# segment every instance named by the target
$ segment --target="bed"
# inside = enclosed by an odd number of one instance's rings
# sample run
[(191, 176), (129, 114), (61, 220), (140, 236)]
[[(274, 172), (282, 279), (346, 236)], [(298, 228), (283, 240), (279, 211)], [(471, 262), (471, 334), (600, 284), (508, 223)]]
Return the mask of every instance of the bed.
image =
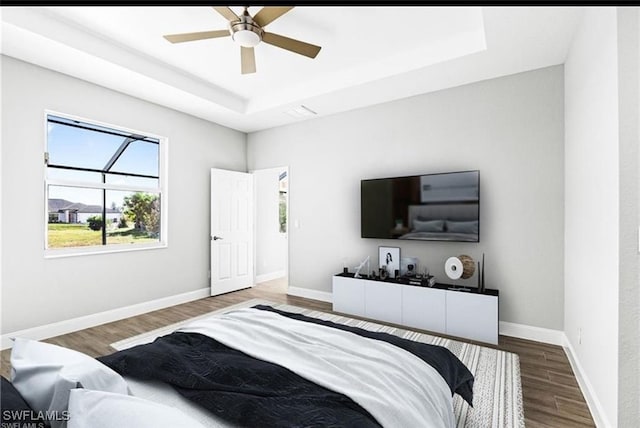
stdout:
[[(283, 305), (254, 304), (230, 308), (111, 345), (120, 351), (92, 361), (120, 375), (127, 388), (125, 392), (105, 391), (102, 396), (83, 383), (84, 390), (73, 389), (67, 394), (70, 428), (78, 426), (76, 421), (85, 421), (83, 413), (99, 413), (95, 408), (104, 408), (98, 419), (117, 418), (118, 409), (129, 409), (133, 398), (146, 401), (145, 405), (153, 409), (149, 418), (173, 408), (182, 412), (182, 421), (190, 419), (190, 426), (224, 427), (237, 426), (474, 426), (467, 423), (474, 401), (474, 376), (464, 363), (446, 347), (404, 337), (326, 314)], [(498, 426), (521, 426), (521, 413), (510, 400)], [(98, 406), (88, 405), (92, 397)], [(20, 355), (16, 366), (20, 370)]]

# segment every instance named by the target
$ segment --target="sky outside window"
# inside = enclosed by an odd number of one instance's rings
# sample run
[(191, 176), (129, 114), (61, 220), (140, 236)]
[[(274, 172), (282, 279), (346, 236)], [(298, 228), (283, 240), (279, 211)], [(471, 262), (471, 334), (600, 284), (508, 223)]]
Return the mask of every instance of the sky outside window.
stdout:
[[(52, 122), (48, 122), (48, 142), (49, 164), (103, 170), (127, 136), (114, 135)], [(159, 176), (159, 145), (151, 142), (136, 140), (131, 142), (109, 171)], [(49, 199), (61, 199), (91, 205), (102, 205), (102, 191), (87, 192), (80, 188), (72, 187), (49, 186)], [(102, 174), (97, 172), (66, 170), (51, 167), (47, 169), (48, 178), (69, 180), (94, 183), (102, 183)], [(106, 183), (158, 188), (159, 180), (155, 179), (107, 174)], [(107, 207), (122, 205), (122, 197), (113, 198), (114, 192), (107, 192)], [(57, 121), (55, 116), (48, 117)], [(67, 119), (61, 121), (74, 122)]]

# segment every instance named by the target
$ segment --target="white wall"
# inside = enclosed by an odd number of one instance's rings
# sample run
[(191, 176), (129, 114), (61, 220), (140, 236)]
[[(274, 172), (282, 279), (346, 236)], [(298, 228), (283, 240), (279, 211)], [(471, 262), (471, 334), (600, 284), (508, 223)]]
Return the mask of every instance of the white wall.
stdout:
[(604, 426), (634, 426), (639, 419), (638, 408), (638, 292), (638, 117), (638, 59), (638, 10), (609, 8), (587, 9), (575, 36), (565, 66), (565, 194), (565, 332), (584, 379), (599, 421)]
[[(3, 225), (3, 212), (4, 207), (3, 202), (3, 187), (2, 170), (0, 169), (0, 308), (4, 312), (2, 295), (3, 291), (3, 247), (2, 242), (4, 242)], [(4, 97), (3, 85), (1, 85), (3, 73), (1, 65), (0, 64), (0, 128), (4, 128), (3, 121), (4, 117), (2, 113), (4, 107), (1, 102)], [(4, 145), (3, 134), (0, 129), (0, 168), (3, 165), (3, 149)], [(0, 316), (0, 332), (4, 331), (2, 326), (4, 317)]]
[(256, 236), (256, 281), (268, 280), (286, 275), (286, 268), (288, 254), (287, 249), (288, 243), (286, 234), (280, 233), (279, 214), (279, 176), (287, 168), (270, 168), (253, 171), (255, 187), (254, 192), (255, 196), (256, 218), (255, 224)]
[[(246, 171), (246, 135), (242, 133), (64, 75), (4, 56), (2, 60), (2, 205), (4, 209), (2, 215), (2, 334), (201, 289), (208, 286), (209, 252), (209, 172), (212, 167)], [(168, 248), (133, 252), (52, 259), (44, 259), (45, 210), (43, 157), (45, 128), (44, 109), (49, 109), (168, 137), (168, 193), (169, 203)]]
[(618, 40), (618, 79), (619, 93), (618, 110), (620, 149), (619, 154), (620, 176), (620, 237), (619, 250), (620, 263), (619, 270), (620, 274), (619, 307), (618, 319), (619, 323), (619, 341), (618, 426), (623, 427), (636, 425), (640, 419), (640, 261), (638, 235), (638, 226), (640, 222), (639, 200), (640, 196), (639, 170), (640, 118), (640, 15), (639, 8), (618, 8), (617, 14)]
[[(530, 72), (499, 78), (250, 134), (248, 138), (248, 167), (253, 170), (288, 164), (292, 178), (290, 185), (290, 286), (330, 292), (332, 275), (341, 271), (344, 257), (352, 268), (368, 255), (377, 264), (377, 246), (398, 245), (403, 256), (416, 256), (442, 281), (446, 278), (443, 267), (447, 257), (466, 253), (477, 259), (486, 253), (486, 287), (500, 289), (500, 320), (563, 330), (563, 115), (563, 67), (555, 66)], [(360, 179), (478, 169), (481, 177), (481, 242), (476, 244), (362, 239), (360, 235)], [(475, 284), (475, 275), (469, 282)]]

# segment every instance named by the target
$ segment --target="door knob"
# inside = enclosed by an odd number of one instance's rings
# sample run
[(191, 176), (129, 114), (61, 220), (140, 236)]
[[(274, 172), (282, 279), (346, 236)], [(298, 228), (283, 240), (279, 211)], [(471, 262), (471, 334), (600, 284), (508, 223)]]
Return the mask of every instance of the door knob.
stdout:
[(217, 236), (213, 236), (212, 239), (212, 240), (216, 241), (214, 240), (221, 240), (224, 238)]

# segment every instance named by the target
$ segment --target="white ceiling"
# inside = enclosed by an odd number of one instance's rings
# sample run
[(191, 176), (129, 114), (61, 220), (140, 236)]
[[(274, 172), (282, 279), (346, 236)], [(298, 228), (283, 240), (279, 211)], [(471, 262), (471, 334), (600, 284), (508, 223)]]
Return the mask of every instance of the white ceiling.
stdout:
[[(211, 7), (76, 7), (0, 8), (2, 27), (2, 53), (123, 92), (246, 132), (250, 132), (304, 120), (286, 114), (288, 110), (303, 105), (316, 112), (318, 117), (472, 82), (563, 63), (582, 12), (581, 7), (310, 7), (298, 6), (267, 26), (266, 30), (321, 46), (318, 56), (312, 59), (262, 43), (255, 48), (258, 73), (245, 75), (240, 74), (240, 49), (229, 37), (173, 44), (161, 37), (166, 34), (226, 29), (228, 22)], [(249, 11), (253, 16), (261, 7), (250, 7)], [(241, 14), (242, 7), (232, 7), (236, 13)]]

